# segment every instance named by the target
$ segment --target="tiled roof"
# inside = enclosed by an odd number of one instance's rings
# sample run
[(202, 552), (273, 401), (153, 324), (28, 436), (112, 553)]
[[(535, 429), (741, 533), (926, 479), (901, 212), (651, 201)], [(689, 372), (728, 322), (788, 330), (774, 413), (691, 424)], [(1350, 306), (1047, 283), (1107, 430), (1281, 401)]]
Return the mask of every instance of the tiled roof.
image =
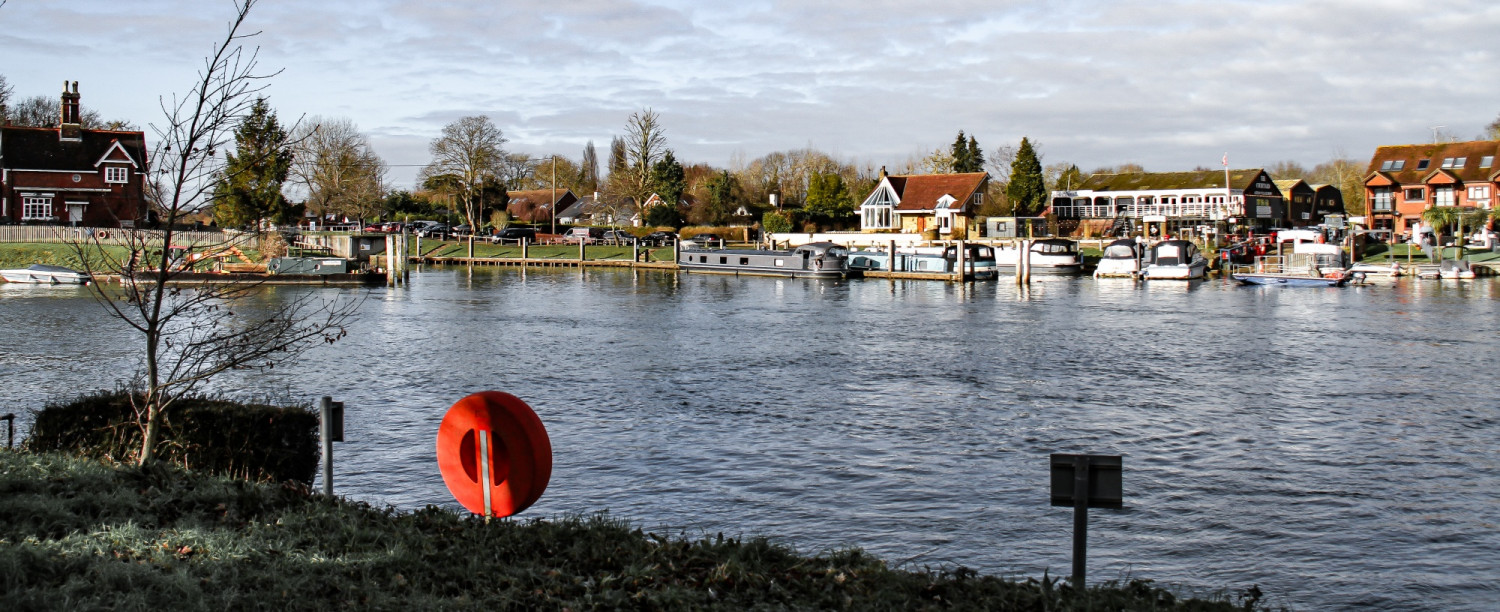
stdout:
[(972, 206), (972, 196), (977, 190), (981, 189), (988, 177), (986, 172), (972, 173), (916, 175), (893, 176), (887, 177), (901, 201), (895, 210), (902, 211), (928, 211), (936, 209), (939, 200), (945, 195), (953, 197), (960, 210), (968, 211)]
[(144, 137), (142, 132), (130, 131), (82, 130), (80, 142), (60, 142), (57, 128), (8, 127), (0, 127), (0, 166), (11, 169), (59, 170), (96, 170), (95, 165), (117, 140), (139, 168), (143, 168), (146, 160)]
[[(1445, 159), (1465, 158), (1462, 167), (1449, 168), (1453, 175), (1463, 182), (1485, 182), (1495, 171), (1493, 159), (1500, 151), (1500, 141), (1470, 141), (1464, 142), (1390, 146), (1377, 147), (1366, 173), (1367, 178), (1375, 172), (1383, 172), (1399, 184), (1420, 184), (1435, 170), (1443, 169)], [(1399, 171), (1385, 166), (1387, 161), (1404, 163)], [(1481, 167), (1481, 160), (1486, 157), (1492, 158), (1491, 167)], [(1419, 168), (1420, 160), (1428, 160), (1427, 167)]]
[[(551, 189), (542, 189), (538, 190), (508, 191), (507, 193), (511, 202), (524, 201), (528, 201), (540, 205), (545, 205), (553, 202), (553, 197), (554, 191)], [(556, 190), (557, 202), (568, 202), (571, 191), (568, 189)], [(576, 196), (573, 196), (573, 201), (576, 201)]]
[[(1084, 181), (1076, 190), (1111, 191), (1144, 191), (1190, 189), (1225, 189), (1224, 170), (1205, 170), (1185, 172), (1111, 174), (1094, 174)], [(1238, 169), (1229, 171), (1231, 187), (1243, 191), (1248, 190), (1264, 170), (1258, 169)]]

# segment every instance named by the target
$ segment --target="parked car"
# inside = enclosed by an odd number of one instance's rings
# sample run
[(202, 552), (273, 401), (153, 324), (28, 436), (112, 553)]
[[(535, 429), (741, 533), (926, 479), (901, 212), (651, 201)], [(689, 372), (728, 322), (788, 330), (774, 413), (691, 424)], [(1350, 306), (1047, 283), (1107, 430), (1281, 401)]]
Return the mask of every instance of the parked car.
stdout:
[(434, 223), (426, 225), (416, 231), (417, 236), (433, 238), (441, 238), (451, 233), (451, 229), (448, 225), (441, 223)]
[(602, 228), (576, 227), (563, 234), (563, 242), (571, 244), (592, 244), (598, 242), (603, 238), (605, 230)]
[(533, 244), (537, 238), (537, 231), (532, 228), (510, 227), (501, 230), (490, 238), (491, 242), (500, 244), (519, 243), (523, 240)]
[(619, 245), (632, 245), (636, 243), (637, 239), (634, 235), (622, 230), (609, 230), (604, 233), (601, 240), (604, 244)]
[(362, 231), (366, 233), (378, 233), (385, 232), (384, 226), (381, 224), (371, 224), (362, 228)]
[(665, 246), (673, 244), (678, 241), (678, 237), (676, 233), (665, 231), (655, 231), (642, 238), (642, 242), (647, 245), (656, 246)]
[(687, 240), (698, 246), (723, 246), (724, 239), (716, 234), (710, 233), (705, 233), (701, 234), (697, 234)]

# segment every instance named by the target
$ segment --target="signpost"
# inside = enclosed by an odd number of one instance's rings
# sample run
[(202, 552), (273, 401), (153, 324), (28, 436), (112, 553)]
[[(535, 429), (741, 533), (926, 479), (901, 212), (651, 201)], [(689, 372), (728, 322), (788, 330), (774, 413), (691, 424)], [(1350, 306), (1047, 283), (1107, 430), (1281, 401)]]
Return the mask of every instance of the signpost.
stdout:
[(333, 464), (332, 443), (336, 441), (340, 442), (344, 441), (343, 430), (344, 402), (334, 402), (330, 396), (324, 396), (321, 401), (320, 410), (320, 435), (322, 443), (323, 457), (323, 491), (325, 495), (333, 496)]
[(1091, 507), (1117, 509), (1123, 508), (1122, 481), (1122, 457), (1118, 455), (1095, 455), (1051, 454), (1051, 506), (1074, 507), (1073, 566), (1073, 580), (1076, 588), (1082, 591), (1085, 587), (1087, 540), (1087, 509)]

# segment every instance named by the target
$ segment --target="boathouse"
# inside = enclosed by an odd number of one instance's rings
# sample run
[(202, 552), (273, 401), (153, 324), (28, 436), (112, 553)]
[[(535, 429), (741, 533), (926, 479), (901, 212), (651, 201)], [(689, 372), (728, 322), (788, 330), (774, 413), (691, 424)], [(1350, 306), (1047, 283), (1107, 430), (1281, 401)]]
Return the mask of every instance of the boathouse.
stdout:
[(1500, 142), (1492, 140), (1378, 147), (1371, 160), (1364, 183), (1371, 229), (1389, 229), (1398, 235), (1406, 232), (1419, 221), (1423, 211), (1433, 207), (1452, 206), (1475, 209), (1493, 209), (1497, 189), (1500, 185), (1500, 171), (1495, 166), (1496, 155), (1500, 152)]
[(965, 239), (979, 234), (975, 213), (983, 203), (984, 192), (990, 178), (987, 172), (946, 174), (908, 175), (888, 175), (882, 167), (879, 183), (860, 205), (860, 229), (866, 233), (883, 232), (921, 233), (931, 231), (944, 239)]
[(1093, 174), (1076, 189), (1052, 191), (1048, 214), (1054, 215), (1065, 232), (1095, 234), (1136, 232), (1146, 223), (1162, 223), (1170, 234), (1204, 225), (1264, 229), (1275, 227), (1286, 217), (1284, 196), (1264, 169), (1237, 169), (1226, 172), (1214, 170), (1156, 173)]
[(82, 127), (77, 82), (63, 84), (58, 127), (36, 127), (0, 126), (0, 223), (53, 224), (108, 228), (134, 227), (148, 211), (145, 198), (146, 148), (143, 132), (86, 129)]

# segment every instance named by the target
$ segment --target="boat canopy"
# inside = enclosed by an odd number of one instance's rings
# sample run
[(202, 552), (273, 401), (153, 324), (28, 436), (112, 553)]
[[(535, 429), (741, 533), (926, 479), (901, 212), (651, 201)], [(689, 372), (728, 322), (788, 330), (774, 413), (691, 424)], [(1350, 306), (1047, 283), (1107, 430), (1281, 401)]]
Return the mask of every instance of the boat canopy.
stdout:
[(1108, 259), (1136, 259), (1139, 255), (1139, 244), (1133, 239), (1121, 239), (1112, 242), (1105, 247), (1102, 252), (1102, 257)]
[(1151, 248), (1152, 261), (1161, 266), (1185, 265), (1189, 264), (1200, 257), (1197, 245), (1189, 241), (1181, 240), (1167, 240), (1156, 244)]
[(1077, 245), (1073, 241), (1061, 239), (1046, 239), (1037, 241), (1031, 246), (1031, 251), (1035, 253), (1054, 254), (1065, 254), (1077, 252)]

